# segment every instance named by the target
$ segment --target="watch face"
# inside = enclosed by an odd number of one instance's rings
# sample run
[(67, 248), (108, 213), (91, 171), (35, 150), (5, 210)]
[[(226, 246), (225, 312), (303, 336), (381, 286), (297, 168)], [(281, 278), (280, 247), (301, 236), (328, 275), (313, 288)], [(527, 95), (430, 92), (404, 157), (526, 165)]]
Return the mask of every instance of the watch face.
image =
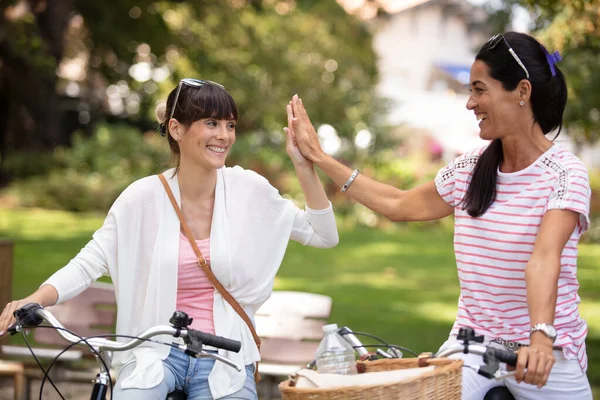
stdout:
[(557, 335), (557, 332), (553, 325), (546, 325), (548, 332), (550, 338), (555, 339)]

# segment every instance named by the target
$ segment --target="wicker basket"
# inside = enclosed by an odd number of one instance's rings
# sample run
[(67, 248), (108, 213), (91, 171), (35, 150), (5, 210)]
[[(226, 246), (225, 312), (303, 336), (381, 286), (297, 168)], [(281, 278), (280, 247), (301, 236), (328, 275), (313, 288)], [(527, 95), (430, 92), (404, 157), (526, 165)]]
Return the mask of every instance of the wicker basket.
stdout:
[[(364, 399), (375, 400), (395, 400), (399, 399), (416, 400), (461, 400), (462, 360), (442, 358), (444, 359), (433, 359), (425, 361), (425, 365), (432, 365), (436, 367), (433, 371), (399, 382), (380, 385), (364, 386), (353, 386), (334, 388), (298, 388), (290, 386), (290, 381), (286, 380), (278, 385), (283, 400), (335, 400), (339, 399), (350, 400)], [(364, 369), (365, 373), (400, 369), (419, 368), (419, 361), (416, 357), (408, 359), (385, 359), (373, 361), (359, 362), (359, 370)]]

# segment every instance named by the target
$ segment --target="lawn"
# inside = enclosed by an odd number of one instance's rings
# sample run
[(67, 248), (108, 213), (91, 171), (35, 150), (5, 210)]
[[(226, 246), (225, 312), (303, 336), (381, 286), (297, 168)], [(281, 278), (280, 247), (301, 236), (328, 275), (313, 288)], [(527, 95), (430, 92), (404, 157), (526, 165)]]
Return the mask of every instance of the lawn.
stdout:
[[(451, 223), (443, 224), (396, 224), (385, 230), (345, 227), (342, 223), (340, 230), (341, 242), (335, 249), (327, 250), (308, 248), (292, 242), (276, 280), (276, 289), (297, 290), (327, 294), (333, 298), (332, 322), (347, 326), (356, 331), (367, 331), (394, 343), (418, 351), (435, 351), (447, 336), (455, 316), (458, 288), (452, 242)], [(67, 263), (89, 239), (92, 233), (102, 222), (102, 217), (94, 214), (80, 214), (34, 209), (6, 209), (0, 209), (0, 237), (7, 237), (16, 241), (13, 295), (17, 299), (31, 293), (53, 271)], [(588, 352), (590, 359), (588, 375), (594, 388), (600, 387), (600, 292), (598, 282), (600, 274), (600, 245), (580, 245), (579, 278), (581, 286), (580, 295), (582, 299), (581, 310), (589, 325)]]

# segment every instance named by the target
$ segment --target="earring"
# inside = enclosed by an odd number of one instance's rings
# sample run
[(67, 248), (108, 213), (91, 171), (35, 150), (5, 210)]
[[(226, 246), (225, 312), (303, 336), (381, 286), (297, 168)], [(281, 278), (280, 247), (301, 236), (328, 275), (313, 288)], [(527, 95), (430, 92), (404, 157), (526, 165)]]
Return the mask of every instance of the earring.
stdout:
[(522, 108), (523, 107), (525, 103), (522, 99), (519, 104)]

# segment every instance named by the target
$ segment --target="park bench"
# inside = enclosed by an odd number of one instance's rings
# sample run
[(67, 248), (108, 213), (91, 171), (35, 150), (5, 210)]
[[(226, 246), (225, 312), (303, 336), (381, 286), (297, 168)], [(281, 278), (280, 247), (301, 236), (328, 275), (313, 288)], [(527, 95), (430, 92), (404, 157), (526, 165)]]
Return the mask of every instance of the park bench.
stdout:
[[(12, 282), (13, 258), (14, 243), (12, 240), (0, 238), (0, 311), (12, 298)], [(13, 380), (13, 391), (15, 400), (22, 400), (24, 395), (25, 368), (22, 362), (14, 361), (7, 361), (2, 354), (2, 344), (7, 343), (9, 339), (5, 335), (0, 341), (0, 378), (9, 378)]]

